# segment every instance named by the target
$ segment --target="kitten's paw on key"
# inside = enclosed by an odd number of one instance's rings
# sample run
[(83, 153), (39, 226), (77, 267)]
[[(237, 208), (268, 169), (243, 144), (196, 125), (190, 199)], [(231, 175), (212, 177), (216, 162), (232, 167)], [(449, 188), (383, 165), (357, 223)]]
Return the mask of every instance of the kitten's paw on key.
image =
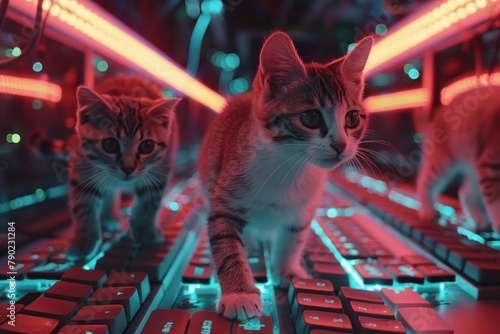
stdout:
[(302, 266), (298, 265), (293, 266), (289, 267), (276, 272), (273, 275), (273, 282), (275, 286), (279, 286), (282, 288), (286, 288), (290, 285), (290, 281), (295, 277), (302, 278), (308, 278), (309, 276), (306, 270)]
[(259, 292), (255, 293), (243, 293), (239, 294), (235, 293), (231, 294), (223, 294), (220, 299), (218, 305), (218, 313), (229, 319), (235, 319), (239, 321), (243, 321), (258, 317), (260, 317), (262, 308), (262, 303), (261, 298)]
[(100, 237), (95, 239), (73, 239), (66, 252), (66, 258), (70, 261), (88, 260), (89, 259), (96, 255), (102, 243)]

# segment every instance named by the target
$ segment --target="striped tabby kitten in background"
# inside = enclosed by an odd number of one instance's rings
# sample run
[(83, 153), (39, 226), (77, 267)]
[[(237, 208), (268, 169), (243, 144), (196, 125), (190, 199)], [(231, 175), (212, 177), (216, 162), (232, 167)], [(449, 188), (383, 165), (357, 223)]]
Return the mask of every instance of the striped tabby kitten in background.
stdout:
[(77, 93), (78, 104), (76, 129), (77, 139), (71, 150), (69, 181), (70, 185), (70, 200), (75, 228), (74, 235), (67, 253), (68, 259), (73, 260), (87, 259), (95, 255), (101, 243), (101, 229), (110, 230), (120, 228), (115, 213), (116, 199), (122, 191), (135, 194), (134, 202), (129, 223), (134, 240), (143, 243), (161, 243), (164, 239), (164, 235), (156, 226), (156, 216), (159, 210), (162, 198), (171, 176), (177, 147), (177, 127), (174, 109), (180, 99), (166, 99), (162, 97), (161, 90), (139, 78), (128, 78), (124, 76), (118, 76), (103, 83), (96, 92), (86, 87), (79, 87)]
[(420, 170), (417, 185), (418, 198), (421, 204), (420, 217), (425, 220), (433, 220), (440, 216), (433, 204), (438, 194), (457, 176), (461, 176), (463, 180), (458, 193), (462, 209), (468, 220), (474, 222), (478, 230), (484, 230), (493, 225), (493, 229), (500, 234), (500, 88), (491, 86), (468, 91), (455, 98), (449, 105), (438, 110), (431, 121), (424, 144), (424, 160)]
[(281, 32), (274, 32), (265, 42), (261, 51), (259, 67), (253, 83), (253, 91), (232, 99), (211, 125), (203, 142), (199, 164), (200, 177), (210, 203), (208, 222), (209, 239), (221, 288), (218, 311), (226, 317), (242, 320), (259, 316), (262, 308), (262, 302), (246, 257), (243, 241), (248, 245), (247, 239), (271, 243), (271, 263), (275, 283), (286, 285), (292, 276), (307, 277), (307, 272), (299, 265), (302, 250), (329, 171), (356, 154), (358, 145), (367, 128), (367, 116), (362, 107), (363, 78), (362, 73), (372, 45), (372, 38), (365, 38), (346, 56), (327, 64), (304, 64), (300, 59), (289, 36)]

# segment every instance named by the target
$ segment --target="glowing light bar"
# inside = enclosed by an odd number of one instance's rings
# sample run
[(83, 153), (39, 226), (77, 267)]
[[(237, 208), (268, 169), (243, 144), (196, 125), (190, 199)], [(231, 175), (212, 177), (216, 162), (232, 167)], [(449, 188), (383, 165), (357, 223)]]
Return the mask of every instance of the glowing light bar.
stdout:
[(500, 12), (500, 4), (495, 0), (437, 0), (429, 2), (413, 14), (404, 19), (397, 25), (389, 29), (389, 33), (375, 43), (367, 62), (365, 74), (369, 76), (383, 71), (406, 60), (420, 57), (426, 50), (443, 48), (455, 37), (465, 30), (470, 29), (481, 23), (494, 19)]
[(24, 78), (7, 75), (0, 75), (0, 93), (14, 95), (36, 98), (53, 102), (57, 102), (61, 99), (62, 91), (59, 85), (40, 80)]
[(429, 96), (425, 89), (420, 88), (417, 89), (402, 91), (394, 93), (380, 95), (368, 97), (364, 100), (366, 110), (371, 113), (406, 109), (425, 106), (429, 101)]
[[(101, 8), (90, 1), (62, 0), (53, 1), (49, 0), (43, 0), (43, 11), (50, 13), (47, 22), (48, 33), (57, 34), (83, 51), (92, 50), (125, 66), (151, 75), (167, 85), (216, 111), (220, 111), (226, 102), (222, 96), (207, 87), (187, 73), (146, 40)], [(16, 0), (11, 2), (11, 15), (31, 18), (35, 10), (36, 1), (28, 0)]]
[(469, 90), (482, 87), (489, 86), (500, 86), (500, 72), (497, 72), (490, 75), (487, 73), (477, 76), (478, 75), (471, 76), (458, 80), (442, 89), (440, 96), (441, 102), (443, 105), (447, 105), (457, 96)]

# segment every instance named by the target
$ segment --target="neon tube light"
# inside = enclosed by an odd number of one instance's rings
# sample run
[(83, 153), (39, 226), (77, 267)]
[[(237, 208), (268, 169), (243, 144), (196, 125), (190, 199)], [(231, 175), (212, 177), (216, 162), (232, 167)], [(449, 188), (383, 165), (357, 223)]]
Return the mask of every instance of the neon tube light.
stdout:
[(425, 89), (419, 88), (420, 89), (415, 89), (380, 95), (368, 97), (364, 100), (366, 110), (371, 113), (378, 112), (390, 111), (421, 107), (425, 106), (429, 101), (429, 96)]
[(441, 102), (443, 105), (447, 105), (457, 96), (467, 91), (477, 88), (489, 86), (500, 86), (500, 72), (490, 74), (486, 73), (478, 76), (476, 75), (471, 76), (458, 80), (442, 89), (440, 96)]
[(24, 78), (7, 75), (0, 75), (0, 93), (37, 98), (53, 102), (57, 102), (61, 99), (62, 91), (59, 85), (40, 80)]
[[(101, 54), (123, 65), (151, 75), (176, 90), (216, 111), (220, 111), (226, 103), (225, 98), (207, 87), (187, 73), (167, 57), (150, 43), (98, 6), (90, 1), (62, 0), (53, 1), (43, 0), (43, 10), (49, 13), (46, 27), (74, 42), (84, 50), (88, 49)], [(36, 1), (30, 0), (16, 0), (11, 2), (13, 10), (25, 17), (31, 17), (35, 9)]]
[(370, 76), (382, 72), (397, 63), (420, 56), (427, 50), (444, 45), (446, 41), (463, 31), (494, 18), (500, 13), (500, 4), (495, 0), (449, 0), (445, 1), (431, 1), (415, 13), (402, 20), (399, 24), (390, 29), (388, 34), (375, 43), (368, 59), (364, 74)]

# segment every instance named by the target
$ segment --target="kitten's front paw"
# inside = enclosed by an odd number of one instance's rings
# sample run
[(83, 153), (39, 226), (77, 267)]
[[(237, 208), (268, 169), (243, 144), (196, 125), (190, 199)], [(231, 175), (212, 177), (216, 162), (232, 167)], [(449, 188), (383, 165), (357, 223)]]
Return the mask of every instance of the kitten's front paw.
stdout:
[(309, 276), (306, 270), (300, 265), (296, 265), (276, 271), (273, 274), (273, 282), (275, 286), (279, 286), (282, 288), (286, 288), (289, 286), (290, 282), (294, 277), (303, 278), (308, 278)]
[(243, 321), (258, 317), (260, 317), (262, 308), (262, 303), (259, 291), (254, 293), (243, 293), (239, 294), (235, 293), (229, 294), (222, 294), (217, 307), (218, 313), (229, 319), (236, 319), (239, 321)]
[(74, 238), (71, 242), (66, 252), (66, 258), (70, 261), (74, 261), (87, 260), (91, 258), (96, 255), (102, 243), (101, 238), (84, 239), (82, 238), (78, 239)]

